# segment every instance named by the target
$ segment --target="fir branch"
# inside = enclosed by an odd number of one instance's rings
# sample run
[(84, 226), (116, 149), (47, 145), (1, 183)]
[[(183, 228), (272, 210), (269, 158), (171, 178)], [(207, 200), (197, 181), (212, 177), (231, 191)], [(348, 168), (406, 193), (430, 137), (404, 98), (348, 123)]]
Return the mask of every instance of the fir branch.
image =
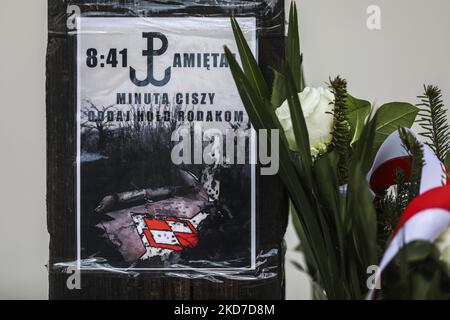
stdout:
[(412, 200), (417, 197), (420, 191), (420, 186), (422, 170), (425, 163), (424, 159), (423, 146), (415, 137), (415, 136), (402, 127), (399, 132), (403, 147), (411, 157), (411, 176), (408, 178), (403, 170), (397, 169), (395, 173), (395, 193), (386, 191), (381, 200), (377, 203), (376, 207), (378, 218), (378, 237), (377, 241), (378, 249), (378, 253), (382, 254), (386, 248), (386, 245), (396, 226), (400, 217)]
[(399, 218), (409, 203), (410, 196), (409, 195), (410, 188), (407, 182), (406, 176), (403, 170), (397, 168), (396, 173), (395, 181), (396, 185), (395, 210), (395, 219), (394, 225), (397, 224)]
[(335, 97), (333, 114), (334, 116), (334, 121), (331, 146), (333, 150), (335, 150), (339, 157), (339, 161), (338, 165), (339, 169), (339, 179), (342, 184), (347, 182), (348, 175), (349, 153), (350, 139), (351, 141), (350, 132), (350, 127), (348, 119), (348, 112), (346, 100), (347, 98), (347, 82), (338, 75), (334, 80), (330, 79), (330, 84), (329, 86)]
[(422, 169), (425, 164), (423, 149), (422, 145), (410, 132), (403, 128), (399, 129), (399, 134), (402, 141), (403, 146), (407, 152), (411, 155), (412, 160), (410, 184), (408, 192), (408, 203), (410, 203), (413, 199), (419, 195), (421, 178), (422, 173)]
[(378, 234), (377, 243), (378, 253), (380, 257), (384, 254), (389, 240), (392, 235), (400, 217), (409, 203), (409, 187), (410, 185), (407, 181), (406, 176), (403, 170), (397, 169), (395, 173), (395, 191), (393, 192), (386, 191), (379, 202), (376, 202), (376, 207), (378, 218), (377, 217), (378, 225)]
[(450, 129), (446, 117), (446, 112), (442, 97), (441, 90), (436, 86), (429, 85), (427, 86), (424, 85), (424, 94), (418, 97), (421, 101), (421, 103), (417, 105), (420, 109), (419, 115), (422, 116), (418, 122), (424, 131), (420, 133), (420, 135), (430, 140), (426, 143), (435, 153), (438, 158), (444, 163), (446, 155), (450, 152)]
[(396, 207), (396, 199), (394, 195), (387, 192), (380, 201), (376, 202), (377, 222), (377, 252), (379, 257), (382, 257), (386, 249), (388, 241), (394, 230), (396, 224), (398, 220), (398, 213)]

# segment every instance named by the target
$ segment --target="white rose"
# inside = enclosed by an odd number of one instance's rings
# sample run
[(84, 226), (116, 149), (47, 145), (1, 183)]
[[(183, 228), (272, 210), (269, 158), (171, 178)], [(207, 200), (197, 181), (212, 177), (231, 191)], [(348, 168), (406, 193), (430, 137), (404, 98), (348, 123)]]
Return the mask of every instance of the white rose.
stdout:
[(435, 244), (439, 250), (441, 254), (440, 256), (440, 260), (444, 262), (449, 270), (450, 270), (450, 228), (449, 228), (444, 232), (443, 232), (435, 242)]
[[(334, 106), (334, 96), (332, 92), (327, 89), (306, 87), (299, 95), (300, 101), (308, 130), (312, 156), (316, 156), (326, 151), (327, 147), (332, 140), (333, 117), (332, 113)], [(290, 113), (287, 99), (275, 112), (285, 132), (290, 148), (295, 151), (298, 151), (296, 145)]]

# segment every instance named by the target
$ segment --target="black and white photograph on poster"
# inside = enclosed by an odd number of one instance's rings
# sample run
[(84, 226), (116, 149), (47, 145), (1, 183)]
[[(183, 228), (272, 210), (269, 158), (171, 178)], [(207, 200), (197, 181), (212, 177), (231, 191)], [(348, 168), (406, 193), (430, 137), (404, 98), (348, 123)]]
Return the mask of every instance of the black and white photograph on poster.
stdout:
[[(164, 18), (84, 18), (77, 18), (77, 166), (76, 170), (77, 184), (78, 265), (80, 269), (108, 268), (146, 270), (202, 269), (227, 270), (255, 269), (255, 166), (250, 158), (255, 156), (253, 131), (233, 80), (223, 48), (226, 44), (238, 58), (237, 50), (229, 18), (214, 17)], [(235, 154), (223, 148), (230, 132), (235, 136), (244, 136), (245, 161), (234, 161)], [(256, 18), (238, 18), (239, 22), (252, 51), (256, 53)], [(211, 135), (210, 131), (219, 132), (221, 136)], [(92, 264), (93, 259), (102, 263)], [(183, 161), (175, 160), (178, 155)]]

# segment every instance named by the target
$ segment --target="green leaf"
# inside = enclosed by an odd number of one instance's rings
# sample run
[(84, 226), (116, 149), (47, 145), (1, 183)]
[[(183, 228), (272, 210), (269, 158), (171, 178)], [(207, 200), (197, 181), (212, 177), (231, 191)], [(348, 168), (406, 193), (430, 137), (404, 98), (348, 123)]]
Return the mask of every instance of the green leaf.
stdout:
[(418, 262), (424, 260), (432, 254), (433, 248), (433, 244), (430, 243), (425, 241), (415, 241), (405, 245), (405, 247), (401, 249), (404, 250), (405, 258), (405, 259), (407, 263), (411, 263)]
[(232, 27), (238, 49), (244, 72), (248, 79), (251, 85), (257, 93), (264, 99), (270, 100), (270, 93), (262, 73), (255, 58), (254, 57), (252, 52), (248, 45), (246, 40), (239, 25), (234, 17), (232, 17), (231, 20)]
[(314, 211), (307, 207), (311, 203), (304, 191), (297, 174), (298, 170), (290, 158), (287, 142), (282, 129), (276, 119), (271, 104), (256, 93), (249, 80), (246, 76), (229, 49), (225, 46), (225, 53), (229, 63), (232, 74), (242, 101), (253, 125), (257, 129), (279, 129), (283, 142), (280, 146), (279, 150), (279, 154), (273, 154), (274, 157), (278, 156), (279, 158), (274, 160), (280, 162), (280, 175), (288, 191), (292, 198), (296, 208), (300, 208), (300, 199), (302, 199), (302, 207), (307, 210)]
[[(294, 163), (291, 161), (287, 142), (282, 129), (275, 115), (270, 102), (265, 100), (259, 95), (255, 91), (251, 85), (249, 80), (246, 76), (229, 49), (225, 46), (225, 54), (230, 65), (230, 68), (242, 101), (253, 125), (257, 129), (278, 129), (282, 138), (283, 143), (280, 144), (279, 153), (272, 156), (279, 156), (280, 168), (280, 175), (288, 191), (292, 198), (296, 208), (302, 207), (309, 210), (307, 205), (311, 203), (306, 194), (300, 182), (301, 181), (297, 175), (298, 169), (296, 169)], [(303, 200), (301, 207), (299, 198)], [(273, 160), (277, 161), (278, 159)]]
[(356, 161), (361, 163), (361, 167), (365, 175), (371, 168), (373, 162), (374, 150), (377, 150), (379, 148), (375, 148), (376, 124), (378, 119), (375, 113), (374, 117), (367, 122), (362, 131), (360, 138), (356, 143), (354, 148), (353, 157), (352, 161)]
[(394, 132), (400, 128), (410, 128), (413, 124), (415, 120), (419, 110), (418, 108), (408, 103), (396, 102), (386, 104), (382, 105), (376, 112), (377, 120), (375, 142), (375, 146), (377, 150), (387, 137)]
[(317, 267), (314, 262), (314, 257), (312, 252), (311, 243), (307, 241), (307, 238), (305, 232), (304, 227), (300, 221), (299, 217), (299, 213), (291, 206), (291, 213), (293, 225), (298, 236), (300, 241), (300, 243), (295, 250), (303, 252), (308, 271), (311, 274), (315, 274), (317, 271)]
[(352, 226), (352, 230), (356, 252), (362, 266), (368, 266), (376, 263), (377, 259), (376, 234), (377, 236), (377, 220), (371, 192), (365, 175), (359, 163), (351, 167), (348, 186), (347, 199), (346, 221)]
[(440, 275), (438, 270), (435, 269), (431, 271), (431, 277), (427, 276), (427, 278), (424, 274), (417, 272), (413, 271), (411, 277), (410, 275), (412, 285), (411, 296), (407, 298), (411, 300), (423, 300), (432, 299), (436, 292), (436, 286), (440, 286)]
[[(260, 86), (258, 86), (254, 76), (257, 72), (253, 70), (244, 72), (229, 49), (225, 47), (225, 51), (236, 86), (244, 105), (255, 128), (280, 129), (281, 142), (278, 155), (280, 166), (279, 174), (288, 192), (297, 215), (301, 234), (305, 252), (308, 252), (308, 270), (324, 289), (328, 298), (333, 299), (356, 297), (361, 298), (360, 283), (355, 265), (351, 259), (339, 259), (340, 252), (334, 232), (334, 224), (329, 221), (333, 213), (326, 212), (321, 197), (330, 195), (330, 190), (325, 190), (318, 198), (317, 185), (325, 182), (313, 180), (312, 163), (307, 130), (295, 83), (288, 64), (283, 72), (289, 106), (294, 124), (294, 131), (302, 150), (300, 154), (289, 151), (285, 135), (275, 114), (270, 98), (265, 97), (259, 93)], [(353, 242), (352, 239), (341, 238), (341, 242)], [(335, 184), (335, 197), (341, 197)], [(319, 169), (318, 175), (326, 176), (325, 172)], [(352, 285), (346, 283), (351, 276)], [(331, 200), (331, 207), (336, 207)], [(343, 254), (348, 252), (342, 249)], [(235, 36), (239, 38), (238, 31)], [(249, 56), (246, 61), (251, 61)], [(234, 29), (238, 30), (237, 24)]]
[[(342, 224), (343, 221), (341, 213), (342, 205), (340, 201), (342, 197), (339, 184), (338, 171), (338, 157), (335, 151), (331, 151), (322, 156), (315, 162), (313, 167), (314, 179), (317, 183), (316, 185), (317, 191), (317, 196), (327, 215), (326, 220), (328, 221), (332, 221), (333, 225), (333, 229), (336, 228), (336, 236), (340, 248), (344, 248), (345, 236), (344, 227)], [(344, 260), (343, 251), (340, 251), (342, 261)]]
[(340, 288), (335, 285), (336, 281), (339, 277), (335, 255), (335, 245), (332, 241), (326, 225), (322, 218), (323, 216), (312, 193), (311, 180), (311, 159), (309, 147), (309, 141), (298, 96), (295, 91), (292, 77), (287, 71), (287, 87), (289, 91), (289, 103), (293, 116), (293, 120), (296, 124), (295, 132), (303, 131), (307, 133), (302, 134), (300, 140), (305, 151), (299, 156), (301, 160), (297, 162), (292, 160), (283, 131), (277, 121), (271, 102), (264, 99), (256, 92), (229, 49), (225, 47), (225, 51), (236, 86), (246, 109), (253, 124), (256, 128), (279, 128), (282, 141), (279, 150), (279, 159), (280, 167), (279, 174), (289, 194), (295, 209), (298, 213), (298, 218), (304, 231), (305, 243), (310, 244), (310, 266), (316, 266), (329, 296), (336, 298), (344, 296)]
[[(349, 169), (349, 175), (347, 193), (347, 200), (343, 220), (343, 225), (348, 226), (354, 244), (347, 250), (347, 255), (353, 259), (357, 257), (360, 265), (355, 270), (361, 270), (372, 264), (376, 263), (377, 257), (377, 219), (372, 196), (366, 177), (368, 171), (372, 164), (371, 157), (374, 142), (377, 119), (377, 115), (374, 115), (363, 128), (359, 141), (356, 143), (354, 152)], [(349, 263), (352, 266), (357, 262)]]
[(250, 83), (250, 82), (239, 65), (238, 64), (230, 50), (225, 46), (225, 54), (229, 63), (232, 74), (236, 84), (237, 89), (253, 125), (257, 129), (271, 129), (275, 127), (275, 126), (271, 118), (269, 117), (263, 112), (262, 105), (264, 103), (261, 99), (261, 96), (257, 95)]
[(278, 71), (274, 70), (274, 78), (271, 102), (274, 108), (275, 109), (281, 106), (284, 101), (285, 101), (287, 96), (284, 76), (280, 73)]
[[(340, 193), (338, 175), (338, 158), (337, 153), (333, 151), (329, 152), (322, 156), (314, 163), (313, 170), (315, 181), (322, 182), (317, 184), (318, 197), (322, 200), (322, 205), (330, 211), (337, 212), (339, 211), (339, 199)], [(340, 220), (337, 217), (336, 220)]]
[(298, 21), (297, 10), (295, 1), (292, 1), (290, 8), (288, 26), (288, 32), (286, 42), (286, 60), (292, 69), (291, 70), (295, 85), (296, 92), (301, 92), (304, 88), (304, 80), (302, 62), (302, 56), (300, 48), (299, 29), (298, 25)]
[(305, 168), (309, 171), (311, 167), (311, 152), (310, 147), (309, 136), (304, 116), (298, 94), (295, 90), (295, 85), (292, 74), (290, 70), (289, 65), (285, 65), (285, 74), (287, 94), (287, 98), (291, 115), (294, 134), (298, 149), (303, 160), (305, 164)]
[(351, 133), (350, 131), (351, 139), (351, 144), (354, 144), (360, 137), (365, 124), (365, 122), (371, 110), (371, 106), (370, 102), (363, 100), (358, 99), (348, 94), (346, 100), (348, 111), (348, 120), (351, 127)]

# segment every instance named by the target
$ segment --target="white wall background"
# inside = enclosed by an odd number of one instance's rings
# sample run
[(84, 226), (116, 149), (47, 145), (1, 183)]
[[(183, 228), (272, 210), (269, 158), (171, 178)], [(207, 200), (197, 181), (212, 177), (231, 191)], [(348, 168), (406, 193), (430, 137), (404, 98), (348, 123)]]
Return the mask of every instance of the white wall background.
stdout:
[(0, 4), (0, 158), (0, 298), (36, 298), (45, 299), (47, 295), (47, 276), (45, 266), (48, 254), (48, 238), (46, 227), (45, 196), (46, 192), (45, 97), (45, 68), (46, 32), (46, 0), (30, 0), (26, 1), (2, 0)]
[[(48, 236), (46, 230), (45, 195), (45, 64), (46, 36), (46, 0), (2, 0), (0, 8), (0, 182), (0, 298), (30, 298), (45, 299), (47, 295), (47, 275), (45, 267), (48, 254)], [(450, 37), (450, 1), (443, 0), (298, 0), (302, 43), (305, 59), (305, 69), (308, 84), (313, 86), (324, 85), (330, 76), (341, 75), (349, 80), (349, 88), (353, 95), (381, 104), (388, 101), (406, 101), (415, 103), (423, 83), (438, 84), (443, 91), (445, 100), (450, 104)], [(306, 299), (310, 297), (307, 277), (294, 268), (290, 261), (302, 258), (291, 250), (287, 254), (287, 298)], [(381, 8), (381, 30), (369, 31), (366, 26), (366, 8), (373, 3)], [(290, 249), (296, 246), (295, 234), (290, 227), (286, 237)]]

